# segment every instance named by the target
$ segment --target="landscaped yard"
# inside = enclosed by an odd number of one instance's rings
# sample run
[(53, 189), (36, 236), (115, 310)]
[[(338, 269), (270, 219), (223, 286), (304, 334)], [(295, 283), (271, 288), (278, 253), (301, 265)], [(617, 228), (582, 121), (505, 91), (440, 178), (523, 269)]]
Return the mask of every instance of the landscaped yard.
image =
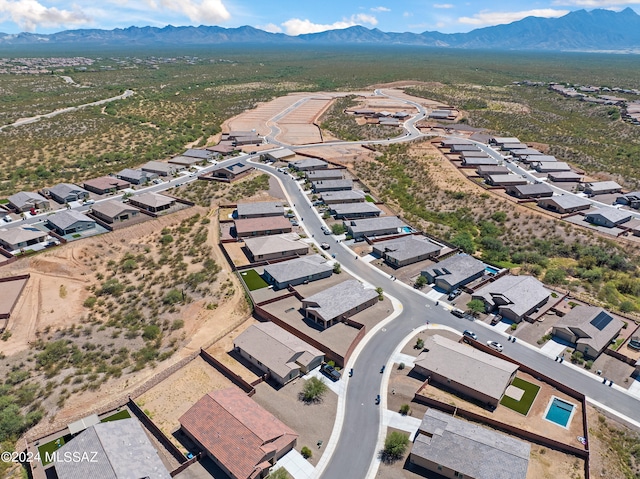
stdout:
[(246, 271), (242, 271), (241, 274), (243, 280), (249, 289), (251, 291), (252, 291), (264, 288), (268, 286), (268, 283), (254, 270), (248, 270)]
[(516, 377), (511, 384), (517, 388), (522, 389), (524, 393), (519, 401), (505, 395), (500, 402), (500, 404), (517, 412), (526, 416), (530, 409), (541, 387), (539, 386), (528, 382), (520, 378)]

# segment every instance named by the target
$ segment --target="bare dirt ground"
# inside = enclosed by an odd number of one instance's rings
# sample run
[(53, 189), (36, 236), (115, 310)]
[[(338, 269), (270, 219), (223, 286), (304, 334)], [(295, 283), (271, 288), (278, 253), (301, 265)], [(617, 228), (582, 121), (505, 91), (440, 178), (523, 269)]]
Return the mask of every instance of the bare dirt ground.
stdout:
[[(308, 447), (314, 453), (309, 460), (315, 467), (322, 455), (332, 431), (337, 408), (337, 395), (330, 390), (325, 393), (321, 402), (313, 404), (307, 404), (299, 400), (298, 395), (302, 390), (305, 380), (300, 377), (278, 390), (264, 382), (256, 386), (256, 393), (252, 398), (260, 405), (298, 433), (299, 437), (297, 441), (296, 450), (300, 451), (302, 447)], [(319, 448), (317, 445), (318, 441), (322, 441), (323, 445)]]
[(179, 448), (181, 444), (173, 437), (173, 433), (180, 427), (178, 418), (202, 397), (210, 391), (230, 387), (234, 387), (233, 383), (199, 356), (157, 385), (135, 399), (136, 403), (152, 418), (154, 422)]

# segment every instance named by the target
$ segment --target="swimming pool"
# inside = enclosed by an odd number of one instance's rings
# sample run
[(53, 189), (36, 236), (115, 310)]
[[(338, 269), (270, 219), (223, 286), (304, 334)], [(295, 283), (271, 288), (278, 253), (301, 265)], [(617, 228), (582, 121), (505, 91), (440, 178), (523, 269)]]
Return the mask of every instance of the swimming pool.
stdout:
[(485, 265), (485, 273), (493, 275), (496, 275), (499, 271), (499, 269), (493, 267), (488, 265)]
[(572, 417), (576, 407), (574, 405), (554, 396), (550, 402), (545, 415), (545, 419), (566, 428)]

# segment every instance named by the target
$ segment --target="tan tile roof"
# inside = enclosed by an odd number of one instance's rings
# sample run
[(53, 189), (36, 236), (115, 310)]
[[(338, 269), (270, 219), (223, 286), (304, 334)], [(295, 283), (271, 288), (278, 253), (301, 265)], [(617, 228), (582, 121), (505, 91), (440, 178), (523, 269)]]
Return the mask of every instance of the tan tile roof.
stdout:
[(285, 447), (297, 438), (297, 434), (274, 416), (256, 403), (239, 389), (233, 387), (226, 389), (213, 391), (204, 396), (179, 419), (182, 426), (208, 451), (237, 478), (249, 478), (257, 468), (262, 468), (266, 453)]

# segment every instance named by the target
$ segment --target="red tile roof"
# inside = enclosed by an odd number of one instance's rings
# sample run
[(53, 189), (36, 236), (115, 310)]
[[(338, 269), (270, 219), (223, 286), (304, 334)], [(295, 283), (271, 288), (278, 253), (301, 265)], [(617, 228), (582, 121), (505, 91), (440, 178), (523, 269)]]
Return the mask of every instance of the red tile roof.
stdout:
[(213, 391), (204, 396), (179, 419), (181, 426), (238, 479), (251, 478), (257, 469), (262, 470), (270, 465), (265, 463), (266, 456), (273, 451), (277, 452), (287, 447), (296, 440), (298, 435), (274, 416), (256, 403), (236, 387)]

